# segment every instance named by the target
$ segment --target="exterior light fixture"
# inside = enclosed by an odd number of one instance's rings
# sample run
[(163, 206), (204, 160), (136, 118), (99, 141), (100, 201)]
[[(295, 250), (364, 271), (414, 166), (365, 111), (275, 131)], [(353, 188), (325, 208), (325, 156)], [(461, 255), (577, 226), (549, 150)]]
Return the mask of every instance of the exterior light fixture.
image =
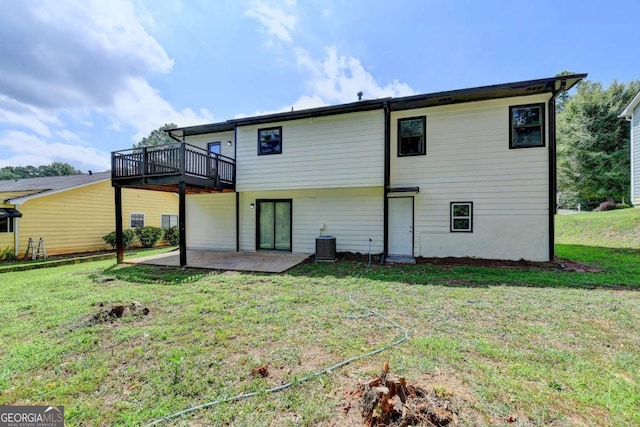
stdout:
[(233, 141), (229, 140), (228, 139), (227, 144), (230, 148), (232, 146), (232, 142)]
[(253, 203), (250, 204), (250, 209), (254, 209), (255, 208), (255, 204)]

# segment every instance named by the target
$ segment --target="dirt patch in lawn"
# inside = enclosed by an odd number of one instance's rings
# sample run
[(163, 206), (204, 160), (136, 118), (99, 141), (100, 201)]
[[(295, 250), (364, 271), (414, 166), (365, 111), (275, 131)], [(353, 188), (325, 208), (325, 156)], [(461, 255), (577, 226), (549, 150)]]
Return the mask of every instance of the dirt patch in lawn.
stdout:
[(130, 302), (132, 303), (128, 303), (109, 305), (102, 303), (98, 303), (99, 310), (83, 318), (80, 323), (86, 326), (89, 326), (103, 324), (114, 324), (128, 318), (135, 319), (139, 319), (150, 314), (150, 309), (135, 301)]
[[(507, 268), (527, 270), (537, 269), (538, 270), (556, 270), (580, 272), (600, 272), (603, 270), (564, 259), (557, 258), (552, 262), (537, 262), (524, 260), (522, 259), (517, 261), (509, 260), (498, 260), (467, 257), (458, 258), (454, 257), (446, 257), (442, 258), (430, 257), (415, 257), (416, 264), (436, 266), (445, 268), (467, 266), (473, 267), (496, 268)], [(367, 263), (369, 260), (368, 254), (364, 254), (347, 252), (336, 253), (336, 261), (346, 261), (363, 263)], [(380, 264), (381, 260), (381, 255), (372, 255), (371, 260), (372, 264)], [(313, 262), (313, 258), (310, 258), (310, 262)]]

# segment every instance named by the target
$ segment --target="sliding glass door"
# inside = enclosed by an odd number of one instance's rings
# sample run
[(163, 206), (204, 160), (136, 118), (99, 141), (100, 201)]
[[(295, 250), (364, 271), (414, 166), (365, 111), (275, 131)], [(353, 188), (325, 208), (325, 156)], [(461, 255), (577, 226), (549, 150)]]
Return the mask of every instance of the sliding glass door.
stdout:
[(257, 249), (291, 251), (292, 234), (292, 229), (291, 225), (292, 219), (292, 204), (291, 200), (257, 200)]

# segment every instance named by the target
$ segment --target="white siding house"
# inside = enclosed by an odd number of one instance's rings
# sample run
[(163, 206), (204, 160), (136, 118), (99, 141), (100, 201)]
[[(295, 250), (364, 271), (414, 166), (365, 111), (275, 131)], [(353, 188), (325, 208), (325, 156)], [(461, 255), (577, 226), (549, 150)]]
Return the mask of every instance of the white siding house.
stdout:
[(620, 115), (630, 121), (631, 130), (630, 139), (631, 176), (631, 199), (632, 203), (636, 208), (640, 208), (640, 91)]
[[(135, 152), (119, 159), (114, 152), (114, 186), (143, 188), (151, 185), (160, 190), (179, 187), (183, 216), (181, 250), (200, 249), (247, 251), (272, 250), (313, 253), (317, 236), (335, 236), (337, 252), (378, 253), (391, 260), (418, 257), (472, 257), (496, 259), (547, 261), (554, 257), (555, 173), (555, 97), (579, 82), (586, 73), (407, 97), (359, 101), (354, 103), (238, 119), (218, 123), (172, 129), (167, 132), (182, 144), (186, 159), (172, 169), (163, 164), (161, 176), (154, 178), (151, 172), (137, 176), (131, 171), (142, 164), (155, 166), (151, 157), (142, 161)], [(232, 178), (228, 168), (224, 180), (216, 172), (222, 163), (234, 166)], [(166, 175), (169, 169), (179, 172), (174, 182)], [(207, 162), (206, 168), (198, 167), (193, 155)]]

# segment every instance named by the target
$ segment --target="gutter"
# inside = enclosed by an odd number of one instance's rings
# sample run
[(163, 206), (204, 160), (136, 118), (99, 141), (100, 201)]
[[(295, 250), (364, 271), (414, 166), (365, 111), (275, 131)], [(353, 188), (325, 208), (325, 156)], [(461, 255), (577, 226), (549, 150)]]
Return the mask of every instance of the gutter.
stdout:
[(549, 174), (548, 178), (549, 184), (549, 226), (548, 230), (549, 238), (549, 261), (552, 262), (555, 257), (555, 217), (557, 209), (557, 160), (556, 137), (556, 99), (559, 94), (566, 90), (566, 79), (561, 79), (559, 89), (553, 88), (551, 97), (548, 102), (549, 140), (548, 154)]

